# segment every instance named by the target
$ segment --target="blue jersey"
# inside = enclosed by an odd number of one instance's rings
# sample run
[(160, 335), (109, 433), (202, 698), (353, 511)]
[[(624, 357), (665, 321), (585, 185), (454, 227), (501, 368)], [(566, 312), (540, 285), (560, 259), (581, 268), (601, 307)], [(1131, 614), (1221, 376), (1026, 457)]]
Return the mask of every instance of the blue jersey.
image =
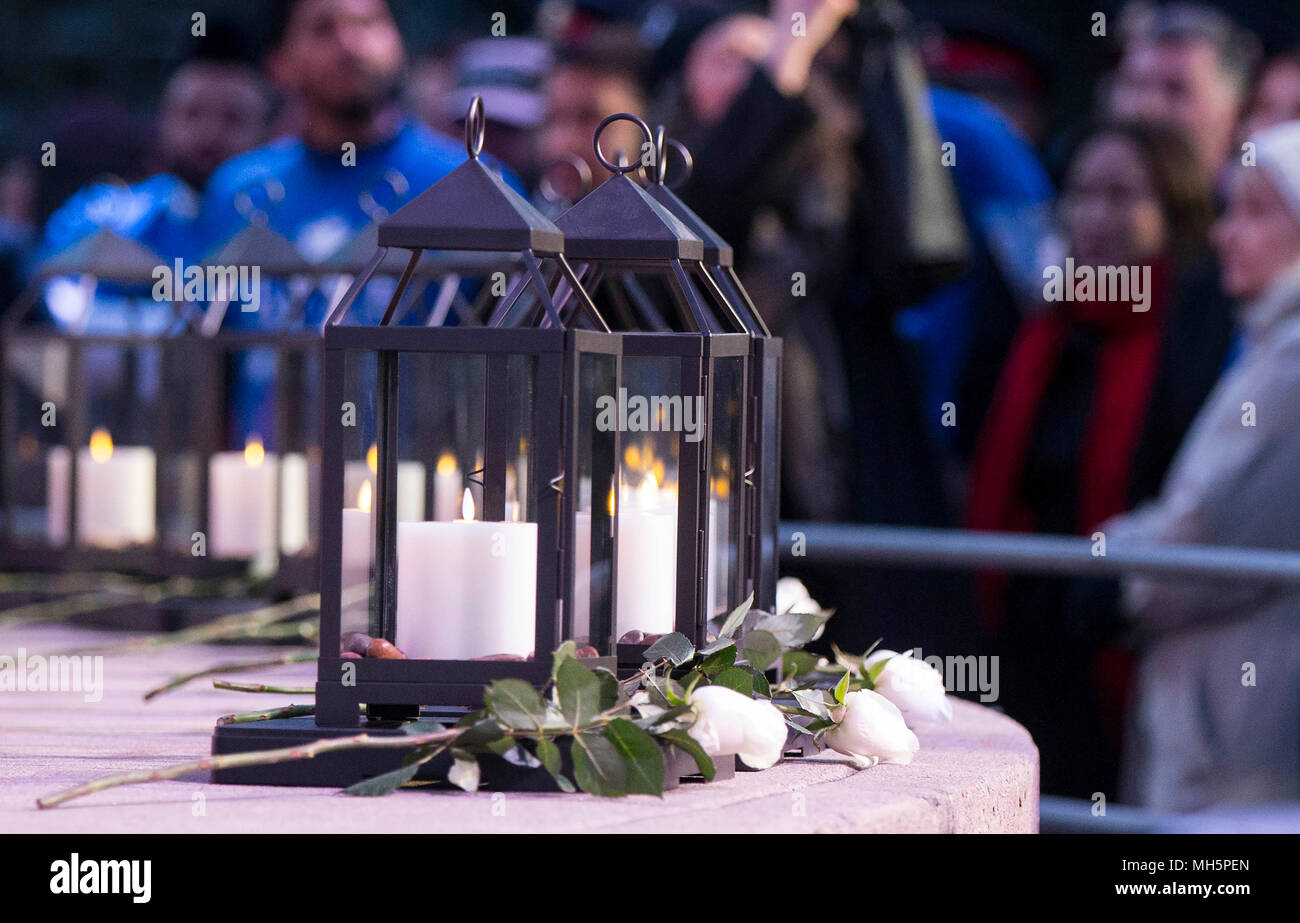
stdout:
[(355, 165), (344, 165), (344, 151), (321, 152), (310, 149), (300, 138), (284, 138), (231, 159), (215, 171), (204, 192), (197, 231), (205, 253), (211, 253), (250, 223), (250, 219), (264, 215), (268, 227), (290, 240), (308, 262), (319, 262), (333, 255), (360, 231), (384, 214), (389, 214), (450, 172), (467, 157), (463, 144), (437, 134), (418, 123), (406, 121), (391, 139), (355, 152)]
[(198, 209), (198, 197), (187, 183), (172, 174), (160, 174), (129, 186), (97, 183), (81, 189), (68, 199), (48, 220), (37, 257), (38, 262), (105, 228), (122, 237), (142, 243), (168, 262), (178, 257), (188, 259), (193, 256), (193, 228)]

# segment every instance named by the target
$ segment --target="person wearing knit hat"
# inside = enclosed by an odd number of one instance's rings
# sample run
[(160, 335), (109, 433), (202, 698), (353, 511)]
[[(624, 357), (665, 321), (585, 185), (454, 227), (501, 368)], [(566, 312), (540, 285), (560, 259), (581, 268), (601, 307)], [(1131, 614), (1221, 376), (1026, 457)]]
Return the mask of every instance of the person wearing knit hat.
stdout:
[[(1101, 525), (1111, 549), (1161, 542), (1300, 550), (1300, 490), (1294, 474), (1300, 462), (1300, 122), (1287, 122), (1261, 132), (1253, 138), (1255, 159), (1235, 168), (1227, 210), (1215, 229), (1225, 291), (1242, 303), (1238, 314), (1245, 334), (1244, 351), (1216, 385), (1181, 446), (1156, 502)], [(1300, 799), (1300, 622), (1295, 617), (1300, 591), (1248, 581), (1190, 580), (1166, 581), (1135, 575), (1124, 582), (1124, 603), (1141, 640), (1142, 656), (1128, 742), (1121, 799), (1167, 811)]]

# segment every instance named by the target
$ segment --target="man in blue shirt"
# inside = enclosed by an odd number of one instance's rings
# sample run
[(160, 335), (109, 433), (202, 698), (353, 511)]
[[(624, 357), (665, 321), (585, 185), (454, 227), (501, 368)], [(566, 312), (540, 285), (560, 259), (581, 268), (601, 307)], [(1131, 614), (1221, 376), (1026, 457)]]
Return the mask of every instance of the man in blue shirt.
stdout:
[(215, 172), (205, 191), (199, 217), (199, 236), (210, 253), (251, 222), (260, 222), (289, 239), (309, 262), (329, 258), (370, 223), (392, 212), (457, 166), (466, 156), (463, 143), (436, 134), (408, 117), (400, 105), (400, 83), (405, 64), (404, 44), (385, 0), (278, 0), (274, 5), (268, 73), (286, 97), (294, 133), (229, 161)]

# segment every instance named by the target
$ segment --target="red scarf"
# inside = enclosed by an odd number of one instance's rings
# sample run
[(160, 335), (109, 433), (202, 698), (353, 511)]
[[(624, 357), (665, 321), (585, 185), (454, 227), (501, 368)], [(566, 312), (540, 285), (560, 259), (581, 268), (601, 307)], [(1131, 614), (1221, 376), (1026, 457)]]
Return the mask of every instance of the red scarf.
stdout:
[[(1133, 312), (1131, 302), (1064, 302), (1023, 322), (1013, 342), (976, 447), (972, 468), (966, 522), (976, 530), (1033, 532), (1037, 529), (1036, 515), (1021, 499), (1020, 483), (1043, 397), (1055, 373), (1067, 334), (1075, 324), (1087, 324), (1099, 330), (1102, 340), (1096, 362), (1091, 405), (1083, 442), (1079, 447), (1077, 533), (1089, 536), (1102, 521), (1127, 509), (1132, 462), (1139, 444), (1158, 365), (1168, 273), (1166, 261), (1152, 264), (1148, 312)], [(1096, 667), (1106, 725), (1119, 729), (1130, 669), (1128, 659), (1109, 649), (1100, 654)], [(1006, 574), (984, 573), (977, 575), (980, 617), (989, 633), (995, 635), (1003, 629)]]

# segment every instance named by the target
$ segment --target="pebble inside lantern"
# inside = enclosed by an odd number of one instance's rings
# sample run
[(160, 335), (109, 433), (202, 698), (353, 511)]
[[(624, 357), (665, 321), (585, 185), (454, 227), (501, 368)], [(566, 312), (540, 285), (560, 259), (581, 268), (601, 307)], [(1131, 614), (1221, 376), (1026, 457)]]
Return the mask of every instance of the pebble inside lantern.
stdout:
[(621, 112), (604, 119), (593, 142), (598, 158), (614, 174), (556, 220), (565, 236), (565, 251), (589, 293), (623, 335), (622, 381), (616, 408), (624, 442), (619, 461), (619, 582), (616, 606), (620, 669), (626, 672), (640, 667), (648, 638), (676, 630), (703, 646), (710, 620), (726, 614), (747, 596), (745, 480), (751, 335), (703, 266), (704, 245), (700, 237), (629, 178), (639, 166), (610, 162), (600, 148), (600, 131), (616, 120), (633, 121), (651, 142), (649, 127), (638, 117)]

